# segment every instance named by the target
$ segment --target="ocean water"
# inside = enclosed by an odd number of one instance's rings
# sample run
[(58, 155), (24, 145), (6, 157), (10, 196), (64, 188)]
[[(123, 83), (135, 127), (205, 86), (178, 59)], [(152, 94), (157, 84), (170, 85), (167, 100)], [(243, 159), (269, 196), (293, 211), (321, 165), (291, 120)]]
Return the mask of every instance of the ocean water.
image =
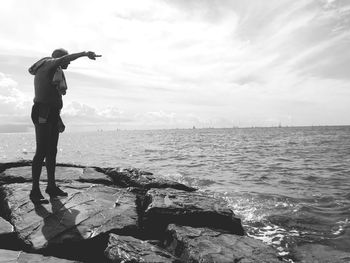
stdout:
[[(336, 249), (350, 252), (350, 126), (328, 127), (249, 128), (241, 129), (206, 129), (135, 131), (117, 131), (78, 133), (65, 133), (61, 135), (58, 148), (58, 162), (72, 163), (105, 167), (135, 167), (152, 172), (156, 175), (164, 177), (197, 187), (209, 195), (225, 199), (236, 214), (241, 217), (248, 234), (276, 247), (281, 255), (288, 259), (292, 248), (307, 243), (322, 244)], [(35, 149), (34, 133), (0, 134), (0, 162), (24, 159), (32, 159)]]

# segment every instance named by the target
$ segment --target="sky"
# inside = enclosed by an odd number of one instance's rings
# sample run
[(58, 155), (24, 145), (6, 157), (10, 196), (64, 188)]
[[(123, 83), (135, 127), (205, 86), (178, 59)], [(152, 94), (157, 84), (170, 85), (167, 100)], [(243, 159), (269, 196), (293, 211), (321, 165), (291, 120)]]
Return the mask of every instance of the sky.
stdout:
[(67, 94), (63, 97), (64, 105), (61, 116), (69, 131), (127, 129), (158, 129), (181, 128), (275, 126), (350, 125), (350, 1), (346, 0), (147, 0), (109, 1), (73, 0), (69, 1), (49, 0), (2, 0), (0, 7), (0, 132), (22, 132), (33, 130), (30, 115), (34, 95), (33, 76), (28, 73), (28, 68), (40, 58), (51, 55), (52, 50), (63, 47), (71, 53), (91, 50), (103, 56), (95, 61), (84, 57), (72, 62), (65, 72), (68, 85)]

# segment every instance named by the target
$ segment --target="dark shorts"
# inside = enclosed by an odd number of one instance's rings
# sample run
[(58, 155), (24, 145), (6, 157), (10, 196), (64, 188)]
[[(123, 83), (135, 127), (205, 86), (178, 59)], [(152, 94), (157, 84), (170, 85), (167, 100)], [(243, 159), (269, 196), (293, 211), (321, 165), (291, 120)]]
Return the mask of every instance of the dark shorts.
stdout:
[(53, 124), (51, 125), (57, 126), (58, 120), (59, 120), (60, 110), (56, 108), (49, 107), (48, 105), (40, 103), (34, 103), (33, 108), (32, 106), (31, 118), (34, 124), (37, 125), (42, 123), (39, 123), (39, 117), (40, 117), (47, 120), (46, 123)]
[[(57, 153), (57, 145), (59, 136), (58, 123), (60, 111), (59, 109), (51, 108), (44, 104), (40, 103), (35, 103), (32, 108), (31, 117), (33, 122), (35, 126), (36, 144), (36, 153), (33, 162), (36, 160), (41, 163), (44, 157), (49, 158), (47, 161), (53, 160)], [(39, 122), (39, 116), (47, 121), (38, 123)]]

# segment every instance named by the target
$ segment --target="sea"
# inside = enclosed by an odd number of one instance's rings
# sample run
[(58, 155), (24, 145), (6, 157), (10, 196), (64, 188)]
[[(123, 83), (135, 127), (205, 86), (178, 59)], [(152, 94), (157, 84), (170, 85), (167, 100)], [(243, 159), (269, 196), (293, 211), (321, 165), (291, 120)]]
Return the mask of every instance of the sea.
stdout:
[[(350, 126), (324, 126), (322, 127), (297, 127), (202, 129), (185, 129), (132, 131), (126, 130), (63, 133), (60, 137), (57, 160), (60, 163), (69, 163), (105, 167), (135, 167), (153, 173), (157, 176), (177, 181), (192, 186), (209, 195), (226, 200), (229, 207), (241, 218), (248, 235), (274, 246), (286, 261), (293, 262), (291, 250), (304, 244), (321, 244), (340, 251), (350, 252)], [(35, 151), (35, 134), (31, 133), (0, 133), (0, 162), (32, 159)]]

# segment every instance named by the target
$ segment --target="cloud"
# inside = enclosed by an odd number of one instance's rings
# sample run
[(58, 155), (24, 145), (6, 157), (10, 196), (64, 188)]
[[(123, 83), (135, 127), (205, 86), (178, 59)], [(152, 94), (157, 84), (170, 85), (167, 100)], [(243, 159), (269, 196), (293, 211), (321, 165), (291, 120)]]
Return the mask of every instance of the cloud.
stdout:
[(109, 124), (115, 124), (121, 121), (126, 121), (126, 119), (123, 115), (122, 111), (115, 107), (106, 107), (101, 109), (97, 109), (91, 106), (84, 104), (79, 103), (74, 101), (65, 107), (62, 112), (62, 118), (66, 121), (71, 123), (75, 125), (79, 124), (80, 125), (89, 125), (102, 123)]
[(209, 123), (205, 120), (194, 114), (190, 113), (178, 113), (160, 110), (161, 111), (154, 111), (142, 113), (139, 113), (134, 116), (135, 122), (137, 123), (146, 129), (174, 128), (192, 128), (193, 126), (202, 127), (208, 127)]
[(62, 118), (68, 129), (73, 130), (79, 130), (83, 127), (93, 127), (96, 129), (132, 129), (136, 128), (141, 129), (177, 128), (189, 128), (195, 125), (198, 127), (208, 127), (210, 123), (191, 113), (183, 113), (181, 114), (163, 110), (157, 111), (140, 112), (136, 113), (122, 111), (116, 107), (109, 106), (98, 109), (88, 105), (76, 102), (72, 102), (63, 109)]
[(30, 116), (31, 102), (25, 94), (20, 91), (17, 87), (18, 83), (10, 77), (0, 72), (0, 124), (0, 132), (23, 132), (28, 130), (31, 125)]
[[(93, 1), (73, 1), (68, 8), (59, 1), (38, 0), (30, 3), (19, 1), (4, 1), (0, 14), (0, 23), (10, 25), (0, 31), (0, 67), (7, 77), (16, 81), (2, 98), (3, 110), (6, 104), (15, 115), (21, 113), (21, 101), (25, 100), (15, 89), (25, 96), (32, 96), (32, 80), (26, 71), (27, 67), (41, 57), (49, 55), (54, 48), (64, 47), (72, 52), (92, 49), (104, 56), (95, 62), (82, 58), (72, 62), (66, 74), (69, 90), (64, 99), (65, 105), (64, 110), (67, 121), (89, 125), (96, 123), (142, 128), (150, 126), (165, 127), (186, 126), (193, 122), (203, 126), (212, 123), (222, 126), (231, 126), (233, 122), (247, 125), (262, 125), (291, 115), (295, 125), (311, 124), (314, 118), (321, 123), (331, 123), (334, 119), (346, 124), (348, 114), (346, 106), (338, 107), (349, 95), (345, 88), (349, 85), (349, 54), (346, 50), (349, 44), (350, 5), (347, 1), (335, 0), (307, 0), (303, 1), (283, 0), (259, 1), (254, 0), (236, 1), (225, 0), (131, 1), (116, 1), (102, 0), (98, 5)], [(27, 22), (25, 26), (18, 26), (18, 17)], [(319, 118), (317, 111), (322, 112), (324, 118)], [(65, 32), (65, 37), (61, 37), (57, 32)], [(293, 104), (303, 110), (298, 111), (293, 108)]]
[(4, 74), (0, 72), (0, 85), (2, 88), (13, 87), (17, 85), (17, 83), (15, 81)]
[(8, 76), (0, 72), (0, 116), (14, 115), (19, 116), (25, 114), (27, 109), (30, 104), (30, 101), (27, 96), (20, 91), (17, 87), (17, 82)]

